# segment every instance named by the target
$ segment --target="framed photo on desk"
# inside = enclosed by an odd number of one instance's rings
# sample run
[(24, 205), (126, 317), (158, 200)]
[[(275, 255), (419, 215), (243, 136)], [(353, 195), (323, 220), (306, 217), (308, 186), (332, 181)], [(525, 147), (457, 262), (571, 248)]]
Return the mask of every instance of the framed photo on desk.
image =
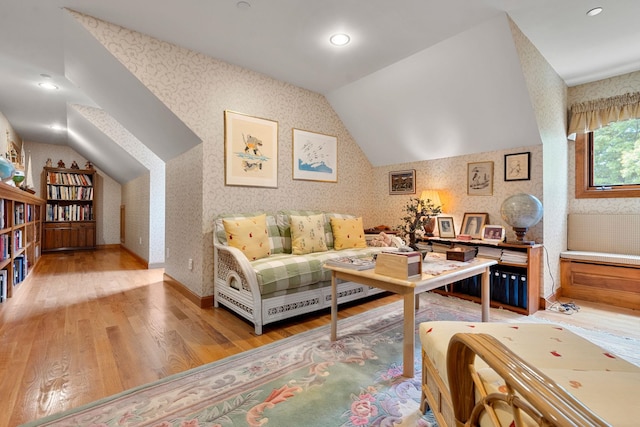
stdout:
[(453, 217), (437, 217), (438, 228), (439, 232), (439, 237), (444, 238), (454, 238), (456, 237)]
[(482, 232), (483, 228), (488, 220), (488, 213), (465, 213), (463, 219), (461, 229), (459, 234), (462, 234), (470, 236), (474, 239), (482, 239)]

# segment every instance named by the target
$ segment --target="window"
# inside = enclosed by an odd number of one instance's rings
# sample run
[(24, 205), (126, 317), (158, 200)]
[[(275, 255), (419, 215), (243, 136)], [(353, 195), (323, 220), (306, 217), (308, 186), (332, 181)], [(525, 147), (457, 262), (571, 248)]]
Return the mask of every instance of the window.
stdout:
[(623, 121), (613, 122), (608, 125), (589, 133), (577, 135), (576, 143), (576, 198), (604, 198), (627, 197), (640, 197), (640, 119), (631, 119)]

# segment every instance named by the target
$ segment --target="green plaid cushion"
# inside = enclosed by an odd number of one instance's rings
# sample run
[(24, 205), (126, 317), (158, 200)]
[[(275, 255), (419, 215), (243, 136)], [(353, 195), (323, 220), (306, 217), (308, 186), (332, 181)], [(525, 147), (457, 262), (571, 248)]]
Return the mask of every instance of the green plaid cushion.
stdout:
[(296, 288), (310, 285), (318, 282), (331, 280), (331, 271), (321, 268), (328, 259), (346, 256), (358, 256), (363, 257), (372, 255), (388, 248), (370, 247), (369, 248), (351, 249), (336, 251), (332, 250), (301, 255), (277, 254), (250, 262), (256, 273), (261, 294), (265, 295), (281, 291), (291, 290)]
[[(262, 214), (265, 212), (253, 212), (251, 213), (225, 214), (218, 215), (214, 222), (214, 232), (217, 240), (224, 245), (227, 245), (226, 235), (223, 223), (223, 219), (244, 219), (257, 216)], [(283, 240), (280, 235), (278, 226), (277, 226), (275, 217), (267, 213), (266, 220), (271, 251), (271, 254), (276, 254), (283, 253)]]

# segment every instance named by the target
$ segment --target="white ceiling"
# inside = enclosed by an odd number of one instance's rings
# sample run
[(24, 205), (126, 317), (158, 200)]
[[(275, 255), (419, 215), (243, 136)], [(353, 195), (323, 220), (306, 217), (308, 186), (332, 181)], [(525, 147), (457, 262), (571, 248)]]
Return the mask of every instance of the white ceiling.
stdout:
[[(443, 41), (450, 40), (507, 13), (569, 86), (640, 70), (640, 26), (636, 23), (640, 12), (640, 0), (397, 0), (247, 0), (251, 7), (239, 8), (236, 0), (46, 0), (0, 0), (0, 110), (25, 141), (68, 144), (67, 132), (57, 133), (48, 128), (53, 123), (67, 124), (67, 103), (104, 107), (68, 80), (64, 59), (64, 8), (72, 9), (282, 80), (327, 95), (340, 115), (340, 106), (351, 106), (347, 94), (360, 95), (354, 88), (384, 70), (428, 49), (436, 50)], [(344, 31), (352, 35), (352, 43), (342, 48), (330, 47), (327, 42), (329, 35)], [(62, 89), (54, 93), (45, 93), (37, 85), (44, 73)], [(585, 12), (596, 5), (604, 7), (604, 13), (590, 19)], [(368, 140), (361, 140), (352, 132), (365, 152), (369, 152)], [(400, 105), (403, 99), (392, 99)]]

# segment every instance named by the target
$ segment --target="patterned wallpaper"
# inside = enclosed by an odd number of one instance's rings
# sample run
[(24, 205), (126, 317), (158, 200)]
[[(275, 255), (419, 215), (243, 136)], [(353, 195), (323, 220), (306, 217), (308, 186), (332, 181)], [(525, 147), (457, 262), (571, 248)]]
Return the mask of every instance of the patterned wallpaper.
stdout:
[[(366, 157), (323, 96), (268, 77), (152, 38), (84, 15), (72, 14), (123, 64), (202, 139), (203, 145), (167, 163), (167, 190), (166, 245), (170, 254), (166, 261), (166, 272), (199, 295), (211, 295), (213, 279), (212, 218), (222, 212), (286, 209), (293, 208), (323, 209), (362, 215), (370, 223), (371, 168)], [(279, 166), (278, 175), (278, 188), (232, 187), (224, 185), (224, 109), (278, 121)], [(338, 183), (327, 183), (292, 180), (292, 127), (336, 136), (338, 140)], [(188, 270), (188, 258), (194, 259), (194, 270)]]
[[(548, 295), (557, 284), (557, 255), (565, 244), (565, 239), (556, 237), (565, 235), (567, 205), (572, 193), (570, 151), (565, 138), (567, 94), (564, 84), (522, 33), (511, 25), (540, 128), (540, 141), (523, 141), (522, 147), (508, 153), (531, 151), (531, 181), (503, 182), (504, 151), (373, 168), (323, 96), (268, 77), (152, 38), (84, 15), (73, 14), (123, 64), (202, 139), (202, 145), (167, 163), (166, 272), (200, 295), (210, 295), (212, 291), (212, 218), (223, 212), (300, 208), (332, 210), (362, 215), (366, 226), (382, 224), (395, 226), (409, 196), (388, 195), (388, 172), (394, 170), (417, 169), (417, 191), (427, 188), (443, 190), (444, 212), (453, 216), (459, 229), (464, 212), (488, 212), (492, 223), (502, 224), (498, 207), (508, 195), (522, 191), (537, 195), (547, 207), (544, 222), (533, 228), (528, 236), (544, 242), (553, 264), (549, 275), (545, 274), (544, 295)], [(278, 188), (232, 187), (224, 185), (224, 131), (223, 113), (226, 109), (278, 121), (279, 152)], [(293, 127), (338, 136), (338, 184), (292, 180), (291, 131)], [(492, 196), (466, 196), (466, 164), (477, 161), (494, 161), (494, 191)], [(194, 259), (194, 269), (189, 271), (186, 264), (189, 258)]]
[(567, 210), (567, 195), (570, 190), (568, 186), (568, 179), (572, 172), (568, 167), (568, 146), (565, 132), (566, 128), (566, 104), (567, 92), (566, 85), (535, 47), (512, 21), (511, 28), (536, 117), (543, 147), (543, 179), (541, 183), (545, 206), (543, 239), (544, 247), (543, 271), (541, 296), (548, 297), (557, 292), (560, 282), (559, 253), (566, 248)]
[(150, 171), (151, 178), (142, 176), (142, 182), (146, 182), (148, 187), (142, 187), (139, 182), (128, 186), (133, 187), (140, 193), (137, 197), (133, 197), (125, 191), (123, 195), (123, 201), (127, 208), (127, 216), (146, 211), (146, 217), (143, 222), (142, 217), (132, 218), (126, 225), (125, 241), (124, 246), (148, 262), (150, 266), (164, 264), (165, 222), (164, 210), (165, 206), (165, 166), (163, 161), (154, 153), (105, 111), (98, 108), (75, 104), (70, 106), (82, 115), (98, 129), (134, 157), (145, 167)]

